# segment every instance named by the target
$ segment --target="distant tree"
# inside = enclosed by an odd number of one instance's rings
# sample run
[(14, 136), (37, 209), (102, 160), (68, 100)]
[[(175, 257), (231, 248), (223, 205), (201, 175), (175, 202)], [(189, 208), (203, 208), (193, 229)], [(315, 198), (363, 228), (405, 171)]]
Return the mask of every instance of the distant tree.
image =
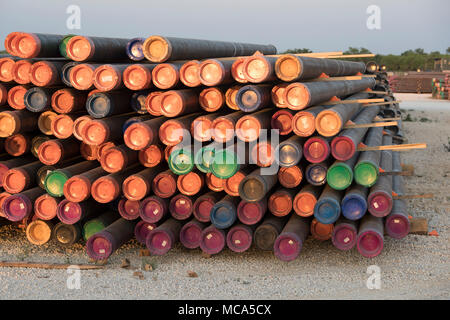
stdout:
[(344, 54), (370, 54), (371, 52), (371, 51), (363, 47), (359, 48), (353, 47), (349, 47), (347, 51), (344, 52)]
[(285, 54), (289, 54), (304, 53), (312, 53), (312, 51), (310, 49), (306, 48), (297, 48), (293, 49), (289, 49), (284, 52)]
[(446, 53), (449, 54), (450, 54), (450, 48), (449, 46), (446, 50)]
[(418, 48), (413, 51), (416, 53), (422, 55), (426, 54), (425, 53), (424, 49), (420, 48)]
[(403, 51), (405, 52), (401, 53), (401, 56), (407, 56), (405, 55), (415, 54), (415, 52), (414, 51), (410, 49), (411, 50)]

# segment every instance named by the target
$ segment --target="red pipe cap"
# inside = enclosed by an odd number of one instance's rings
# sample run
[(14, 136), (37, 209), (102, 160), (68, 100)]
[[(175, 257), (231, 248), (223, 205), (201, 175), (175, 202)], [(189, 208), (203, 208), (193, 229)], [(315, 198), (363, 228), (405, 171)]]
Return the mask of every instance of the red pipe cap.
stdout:
[(164, 92), (161, 96), (161, 114), (167, 117), (175, 117), (181, 113), (183, 111), (184, 107), (184, 102), (181, 96), (178, 92), (174, 91), (166, 91), (168, 92)]
[(234, 137), (235, 133), (234, 126), (233, 122), (228, 119), (224, 117), (219, 117), (214, 120), (212, 124), (212, 130), (211, 135), (214, 140), (220, 142), (225, 142), (230, 140)]
[(87, 64), (80, 64), (71, 68), (69, 76), (70, 82), (73, 86), (75, 88), (81, 90), (87, 90), (91, 88), (93, 84), (94, 71), (95, 69), (91, 66)]
[(274, 192), (269, 198), (268, 203), (268, 207), (272, 214), (279, 217), (288, 215), (292, 210), (293, 206), (293, 202), (291, 198), (288, 193), (282, 192)]
[(149, 87), (152, 79), (151, 73), (148, 69), (141, 65), (131, 65), (124, 70), (123, 75), (123, 81), (126, 87), (131, 90), (141, 90), (145, 89)]
[(48, 194), (43, 194), (35, 200), (34, 207), (34, 212), (36, 216), (40, 219), (45, 220), (51, 220), (56, 217), (58, 204), (57, 200)]
[(164, 122), (161, 126), (159, 130), (159, 137), (162, 143), (166, 144), (167, 145), (174, 146), (181, 142), (182, 142), (183, 134), (183, 128), (179, 123), (174, 121), (169, 120)]
[(55, 164), (59, 162), (63, 154), (63, 150), (62, 146), (59, 142), (51, 140), (43, 142), (40, 146), (38, 150), (39, 160), (43, 163), (47, 165), (51, 165)]
[(179, 75), (178, 71), (174, 67), (174, 66), (169, 63), (165, 63), (159, 64), (152, 70), (152, 78), (153, 84), (157, 87), (161, 89), (168, 89), (174, 87), (178, 83), (179, 79)]
[(215, 86), (221, 83), (225, 76), (226, 71), (221, 63), (213, 59), (209, 59), (202, 62), (199, 67), (199, 77), (202, 84), (208, 86)]
[(3, 179), (3, 186), (6, 192), (13, 194), (22, 192), (26, 187), (27, 183), (28, 181), (29, 183), (30, 178), (27, 173), (19, 168), (14, 168), (9, 170), (4, 174)]
[(193, 121), (191, 125), (191, 132), (195, 140), (203, 142), (211, 140), (211, 135), (212, 121), (205, 116), (200, 116)]
[(14, 43), (13, 45), (15, 49), (17, 56), (24, 58), (32, 58), (37, 56), (41, 49), (41, 43), (38, 37), (31, 33), (21, 33), (14, 38)]
[(21, 84), (27, 84), (31, 82), (30, 75), (30, 70), (32, 66), (32, 63), (28, 60), (19, 60), (14, 63), (14, 66), (12, 70), (13, 76), (13, 80), (18, 83)]
[(88, 116), (82, 116), (80, 117), (79, 117), (74, 120), (73, 129), (73, 134), (78, 140), (83, 141), (83, 133), (84, 127), (88, 122), (92, 120), (92, 117)]
[(15, 86), (10, 89), (8, 93), (8, 104), (13, 108), (18, 110), (25, 109), (24, 96), (27, 91), (27, 88), (23, 86)]
[(95, 145), (99, 145), (107, 141), (109, 136), (109, 131), (107, 127), (100, 121), (94, 120), (90, 120), (85, 124), (84, 124), (82, 133), (83, 139), (84, 142), (88, 144)]
[(29, 151), (30, 143), (29, 139), (22, 134), (16, 134), (14, 135), (6, 138), (4, 142), (4, 147), (7, 153), (15, 157), (23, 155), (25, 152)]
[(251, 116), (245, 116), (241, 118), (240, 118), (236, 124), (236, 134), (239, 139), (243, 141), (248, 142), (255, 141), (259, 136), (261, 129), (261, 125), (259, 121)]
[(161, 149), (156, 145), (150, 145), (149, 147), (144, 149), (140, 150), (138, 155), (139, 161), (143, 166), (148, 167), (154, 167), (158, 165), (162, 160), (163, 156)]
[(40, 61), (33, 64), (30, 69), (30, 79), (33, 84), (37, 86), (47, 86), (52, 82), (55, 77), (54, 71), (49, 62), (44, 61)]
[(68, 42), (66, 46), (66, 52), (70, 59), (77, 61), (84, 61), (90, 58), (93, 54), (95, 49), (93, 44), (88, 38), (81, 36), (73, 36)]
[(118, 183), (114, 179), (107, 176), (98, 178), (92, 185), (91, 190), (92, 197), (98, 202), (101, 203), (107, 203), (112, 201), (118, 197), (120, 193), (120, 187)]
[(0, 81), (5, 82), (9, 82), (13, 80), (13, 69), (15, 65), (15, 61), (13, 59), (9, 58), (0, 58)]
[(198, 75), (198, 72), (200, 63), (196, 60), (192, 60), (185, 63), (184, 63), (180, 69), (180, 79), (182, 83), (189, 87), (196, 87), (200, 85), (201, 84), (200, 79)]
[(106, 171), (112, 173), (118, 172), (125, 168), (126, 160), (126, 156), (125, 152), (121, 149), (113, 147), (103, 152), (101, 156), (100, 161), (102, 168)]
[(72, 118), (69, 116), (64, 114), (60, 114), (52, 121), (51, 126), (53, 134), (58, 138), (63, 139), (69, 138), (73, 133), (73, 123), (74, 125)]
[(51, 100), (52, 107), (56, 112), (61, 113), (69, 113), (74, 106), (74, 103), (75, 99), (72, 93), (67, 89), (60, 89), (53, 94)]
[(289, 111), (283, 110), (279, 110), (272, 116), (271, 123), (271, 128), (274, 129), (278, 129), (280, 135), (287, 135), (292, 132), (293, 128), (292, 127), (292, 122), (293, 116)]
[(201, 91), (199, 97), (199, 103), (202, 108), (206, 111), (209, 112), (213, 112), (218, 110), (224, 105), (225, 101), (225, 97), (224, 94), (217, 88), (213, 87), (211, 88), (207, 88)]
[(109, 91), (114, 89), (120, 86), (122, 79), (120, 72), (116, 71), (116, 69), (111, 65), (102, 65), (95, 70), (93, 77), (93, 82), (96, 88), (103, 91)]
[(135, 150), (140, 150), (148, 147), (150, 142), (153, 140), (153, 131), (147, 125), (140, 123), (134, 123), (128, 127), (125, 131), (124, 136), (124, 142), (130, 149)]
[(66, 199), (72, 202), (81, 202), (89, 198), (91, 189), (91, 183), (89, 179), (81, 175), (77, 175), (72, 177), (68, 179), (64, 185), (63, 189), (64, 195)]
[(146, 196), (150, 189), (150, 184), (142, 178), (136, 175), (131, 175), (124, 180), (122, 187), (123, 192), (126, 198), (130, 200), (138, 201), (142, 199)]
[(197, 194), (202, 188), (204, 184), (204, 180), (202, 176), (195, 172), (190, 172), (184, 175), (179, 175), (177, 181), (177, 185), (178, 189), (181, 193), (189, 196)]

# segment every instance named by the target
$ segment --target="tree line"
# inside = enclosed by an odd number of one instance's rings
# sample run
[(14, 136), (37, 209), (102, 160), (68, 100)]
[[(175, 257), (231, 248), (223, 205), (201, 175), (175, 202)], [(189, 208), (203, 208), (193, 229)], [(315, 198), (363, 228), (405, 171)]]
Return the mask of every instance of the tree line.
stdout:
[[(378, 64), (386, 65), (388, 71), (414, 71), (419, 69), (423, 71), (430, 71), (434, 70), (435, 60), (439, 58), (446, 59), (450, 62), (450, 47), (448, 47), (445, 54), (442, 54), (438, 51), (427, 53), (421, 47), (414, 50), (409, 50), (405, 51), (399, 55), (390, 54), (386, 55), (378, 54), (371, 58), (357, 58), (351, 60), (353, 61), (364, 61), (362, 62), (374, 61)], [(348, 47), (350, 48), (343, 53), (346, 54), (368, 54), (372, 52), (365, 48)], [(311, 53), (312, 51), (306, 48), (299, 48), (297, 49), (289, 49), (283, 53)]]

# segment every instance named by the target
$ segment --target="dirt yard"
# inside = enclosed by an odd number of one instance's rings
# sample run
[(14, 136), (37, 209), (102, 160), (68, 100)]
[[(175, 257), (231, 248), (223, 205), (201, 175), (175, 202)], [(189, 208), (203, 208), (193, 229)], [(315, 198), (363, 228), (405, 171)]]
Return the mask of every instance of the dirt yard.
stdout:
[[(328, 299), (450, 299), (450, 152), (444, 146), (450, 147), (450, 101), (431, 101), (425, 97), (414, 95), (398, 95), (404, 101), (401, 106), (412, 121), (404, 122), (404, 132), (410, 143), (423, 142), (428, 144), (428, 149), (402, 152), (403, 163), (415, 165), (415, 175), (405, 178), (407, 192), (412, 194), (421, 193), (434, 193), (434, 199), (417, 199), (408, 201), (411, 216), (428, 218), (429, 231), (436, 230), (440, 236), (410, 235), (400, 241), (386, 237), (383, 253), (374, 259), (365, 259), (354, 249), (349, 252), (341, 252), (333, 247), (331, 243), (308, 239), (298, 259), (288, 263), (277, 260), (272, 253), (264, 253), (254, 250), (241, 254), (232, 253), (227, 250), (211, 258), (203, 258), (199, 249), (191, 251), (178, 247), (163, 257), (139, 257), (139, 251), (144, 248), (135, 242), (130, 242), (111, 257), (105, 270), (81, 271), (81, 289), (68, 289), (66, 283), (69, 274), (64, 270), (52, 270), (9, 268), (0, 268), (0, 299)], [(82, 244), (66, 250), (51, 243), (39, 247), (29, 244), (23, 232), (17, 229), (7, 226), (0, 228), (0, 261), (58, 262), (63, 263), (89, 263)], [(378, 265), (381, 271), (381, 289), (370, 290), (366, 287), (367, 269), (371, 265)], [(153, 271), (142, 271), (143, 280), (132, 275), (146, 263), (153, 265)], [(132, 269), (120, 268), (124, 258), (130, 259)], [(188, 277), (189, 270), (196, 272), (199, 277)]]

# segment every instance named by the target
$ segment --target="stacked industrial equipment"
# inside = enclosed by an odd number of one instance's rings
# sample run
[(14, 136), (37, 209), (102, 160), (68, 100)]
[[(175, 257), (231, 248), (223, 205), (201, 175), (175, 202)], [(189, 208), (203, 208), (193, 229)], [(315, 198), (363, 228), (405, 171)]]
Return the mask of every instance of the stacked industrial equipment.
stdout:
[(421, 72), (408, 72), (403, 75), (392, 75), (389, 79), (390, 84), (393, 92), (402, 93), (417, 93), (415, 94), (433, 93), (433, 89), (435, 81), (443, 81), (448, 74), (448, 70), (447, 72), (419, 71)]
[(432, 81), (432, 98), (437, 99), (443, 99), (447, 100), (450, 99), (450, 94), (449, 96), (450, 90), (450, 73), (446, 73), (446, 75), (442, 78), (433, 78)]
[(366, 258), (381, 254), (386, 236), (399, 239), (409, 234), (407, 204), (394, 196), (404, 194), (404, 185), (400, 157), (394, 146), (403, 141), (399, 107), (389, 87), (386, 74), (374, 63), (353, 62), (338, 52), (299, 54), (277, 54), (275, 46), (154, 36), (146, 38), (125, 39), (12, 32), (6, 37), (5, 46), (9, 54), (0, 58), (0, 134), (1, 138), (0, 185), (0, 211), (3, 221), (23, 228), (28, 240), (37, 246), (53, 241), (65, 246), (85, 242), (87, 255), (94, 260), (105, 260), (125, 243), (134, 238), (148, 248), (151, 255), (163, 255), (180, 243), (187, 249), (199, 248), (207, 254), (218, 254), (226, 248), (235, 252), (244, 252), (252, 246), (273, 252), (281, 260), (289, 261), (298, 257), (308, 237), (331, 242), (339, 250), (357, 250)]

